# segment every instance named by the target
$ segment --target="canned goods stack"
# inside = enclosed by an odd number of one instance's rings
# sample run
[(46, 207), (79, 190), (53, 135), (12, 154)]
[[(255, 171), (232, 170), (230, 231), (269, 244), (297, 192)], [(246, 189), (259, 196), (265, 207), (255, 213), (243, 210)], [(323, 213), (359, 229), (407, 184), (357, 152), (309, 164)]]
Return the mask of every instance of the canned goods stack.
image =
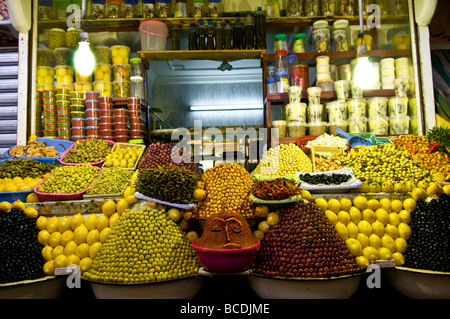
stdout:
[(109, 140), (114, 140), (113, 119), (113, 107), (112, 98), (109, 96), (99, 96), (99, 101), (100, 123), (99, 122), (100, 129), (100, 135), (102, 139)]
[(35, 98), (35, 106), (36, 104), (35, 111), (35, 135), (38, 137), (42, 137), (43, 135), (42, 112), (43, 114), (42, 96), (42, 92), (37, 90)]
[(115, 109), (114, 110), (114, 121), (115, 141), (117, 142), (121, 142), (128, 143), (129, 141), (129, 131), (127, 127), (128, 127), (128, 110), (125, 108), (117, 108)]
[(100, 139), (100, 119), (99, 96), (99, 92), (93, 91), (87, 91), (86, 94), (85, 106), (86, 116), (86, 138), (91, 139)]
[(85, 109), (84, 102), (85, 104), (84, 93), (82, 92), (72, 91), (70, 92), (71, 112), (71, 132), (72, 136), (71, 138), (74, 142), (78, 140), (86, 138), (86, 128)]
[(129, 100), (127, 107), (128, 109), (128, 118), (130, 125), (130, 140), (139, 140), (135, 142), (142, 142), (143, 136), (142, 132), (143, 126), (141, 116), (140, 100), (139, 98), (131, 97)]
[(60, 88), (56, 90), (57, 122), (57, 127), (58, 139), (69, 140), (71, 139), (71, 118), (70, 95), (70, 91), (64, 88)]
[(42, 92), (43, 110), (43, 137), (48, 138), (57, 138), (57, 125), (56, 121), (57, 117), (56, 104), (56, 90), (46, 90)]

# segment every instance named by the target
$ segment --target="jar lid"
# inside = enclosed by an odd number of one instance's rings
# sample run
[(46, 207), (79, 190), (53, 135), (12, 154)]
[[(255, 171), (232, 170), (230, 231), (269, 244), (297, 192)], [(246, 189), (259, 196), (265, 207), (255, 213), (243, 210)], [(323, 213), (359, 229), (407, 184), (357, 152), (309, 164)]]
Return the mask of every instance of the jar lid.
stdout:
[(268, 82), (274, 82), (277, 80), (273, 78), (269, 78), (265, 81)]
[(288, 63), (291, 63), (297, 61), (298, 59), (296, 54), (288, 54), (286, 58)]
[(304, 33), (298, 33), (294, 35), (294, 39), (302, 39), (306, 38), (306, 34)]
[(285, 34), (279, 34), (275, 35), (275, 40), (283, 40), (287, 38)]
[(289, 72), (287, 71), (279, 71), (275, 72), (275, 75), (282, 76), (288, 76), (289, 74)]
[(129, 61), (131, 64), (138, 64), (142, 62), (142, 59), (138, 57), (132, 57), (134, 58), (130, 58)]
[(337, 20), (333, 23), (333, 27), (336, 28), (344, 28), (348, 27), (349, 23), (348, 20), (344, 19), (340, 19), (342, 20)]
[(65, 33), (65, 30), (60, 28), (53, 28), (48, 32), (60, 32)]
[(326, 28), (328, 27), (328, 23), (327, 20), (319, 20), (313, 23), (313, 28), (316, 29)]

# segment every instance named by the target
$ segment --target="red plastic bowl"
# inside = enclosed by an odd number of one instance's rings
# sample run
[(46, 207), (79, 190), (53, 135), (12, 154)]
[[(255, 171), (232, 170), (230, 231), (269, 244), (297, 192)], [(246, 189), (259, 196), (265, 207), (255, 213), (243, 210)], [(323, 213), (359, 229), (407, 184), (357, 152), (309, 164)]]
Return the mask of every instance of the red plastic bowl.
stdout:
[(195, 244), (198, 239), (192, 241), (192, 245), (196, 251), (200, 262), (207, 271), (219, 273), (231, 273), (245, 271), (252, 263), (257, 251), (257, 249), (260, 245), (259, 240), (256, 245), (250, 247), (238, 249), (209, 249), (200, 247)]

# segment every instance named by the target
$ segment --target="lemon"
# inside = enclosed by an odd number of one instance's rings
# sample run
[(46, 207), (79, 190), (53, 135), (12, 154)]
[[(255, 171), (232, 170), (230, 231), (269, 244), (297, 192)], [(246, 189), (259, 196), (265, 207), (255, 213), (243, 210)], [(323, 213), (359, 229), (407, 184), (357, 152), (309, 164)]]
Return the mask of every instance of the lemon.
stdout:
[(367, 208), (372, 210), (375, 211), (379, 208), (381, 207), (381, 206), (380, 202), (376, 199), (371, 199), (369, 200), (368, 200), (367, 204)]
[(129, 207), (133, 207), (131, 206), (139, 201), (140, 200), (133, 195), (128, 195), (130, 196), (125, 197), (126, 202), (128, 203)]
[(354, 238), (348, 238), (345, 242), (347, 248), (354, 257), (357, 257), (361, 255), (362, 253), (362, 247), (360, 242)]
[(364, 256), (367, 260), (371, 261), (378, 260), (379, 258), (379, 253), (377, 249), (373, 247), (369, 246), (368, 246), (362, 249), (362, 256)]
[(349, 211), (350, 216), (352, 223), (353, 221), (356, 225), (361, 219), (361, 211), (357, 208), (354, 206), (352, 206)]
[(352, 238), (356, 238), (359, 232), (358, 226), (354, 223), (353, 222), (349, 222), (346, 226), (347, 226), (348, 234), (349, 237)]
[(38, 237), (38, 241), (41, 245), (46, 246), (48, 244), (49, 236), (50, 238), (50, 233), (45, 229), (40, 231), (39, 230)]
[(429, 196), (434, 195), (441, 195), (443, 193), (443, 189), (437, 183), (433, 182), (431, 182), (427, 188), (426, 191)]
[(31, 207), (26, 207), (28, 208), (25, 208), (24, 212), (28, 218), (32, 219), (36, 219), (38, 216), (38, 212), (35, 208)]
[(400, 223), (398, 226), (398, 235), (399, 237), (404, 239), (407, 240), (411, 237), (412, 232), (410, 226), (405, 223)]
[(93, 259), (95, 258), (97, 254), (100, 250), (102, 246), (102, 244), (101, 242), (97, 242), (93, 244), (92, 244), (89, 249), (89, 256), (92, 260)]
[(87, 243), (83, 243), (79, 245), (78, 245), (76, 249), (75, 254), (81, 259), (82, 259), (89, 256), (89, 251), (90, 247)]
[(45, 263), (43, 267), (43, 271), (46, 275), (50, 276), (54, 275), (54, 260), (50, 260)]
[(366, 208), (367, 209), (362, 210), (361, 214), (362, 216), (362, 220), (368, 221), (371, 225), (376, 219), (376, 215), (374, 211), (370, 209)]
[(353, 205), (357, 208), (362, 211), (367, 208), (367, 205), (368, 201), (366, 197), (359, 195), (360, 196), (356, 196), (353, 200)]
[(68, 243), (74, 239), (74, 234), (72, 230), (70, 229), (68, 230), (67, 230), (63, 233), (62, 233), (60, 242), (62, 246), (66, 246)]
[(372, 228), (374, 234), (379, 235), (377, 236), (382, 237), (385, 233), (385, 226), (380, 221), (376, 220), (375, 222), (371, 224)]
[(398, 216), (400, 220), (400, 222), (407, 224), (409, 224), (411, 221), (411, 214), (410, 212), (406, 210), (403, 210), (398, 213)]
[(12, 206), (12, 204), (6, 201), (2, 201), (0, 204), (0, 211), (5, 212), (11, 210)]
[(199, 188), (198, 188), (196, 189), (195, 190), (193, 195), (195, 200), (201, 201), (206, 198), (206, 193), (203, 189)]
[(28, 194), (26, 198), (26, 203), (34, 203), (39, 202), (39, 198), (37, 194), (33, 192), (33, 193)]
[[(427, 192), (422, 188), (416, 187), (418, 188), (414, 188), (411, 194), (412, 198), (417, 201), (425, 199), (427, 196)], [(445, 187), (444, 188), (445, 190)], [(450, 191), (450, 188), (449, 189)]]
[(388, 213), (392, 212), (391, 203), (391, 202), (389, 198), (383, 198), (380, 200), (381, 208), (385, 209)]
[(313, 198), (309, 191), (304, 189), (301, 189), (301, 195), (302, 199), (304, 199), (308, 201), (312, 201)]
[(398, 226), (399, 225), (401, 221), (399, 215), (396, 213), (390, 213), (389, 216), (389, 224), (391, 224), (395, 226)]
[(399, 232), (397, 227), (393, 225), (389, 224), (385, 226), (385, 234), (389, 236), (393, 239), (395, 239), (399, 237)]
[(412, 198), (408, 198), (404, 200), (403, 205), (404, 210), (411, 212), (415, 211), (417, 207), (417, 202)]
[(315, 200), (315, 204), (324, 212), (326, 212), (328, 209), (328, 202), (323, 198), (318, 198)]
[(11, 207), (16, 209), (25, 210), (26, 206), (25, 207), (25, 203), (24, 203), (19, 199), (17, 199), (17, 200), (13, 202)]
[(75, 230), (79, 225), (84, 224), (85, 220), (83, 216), (79, 213), (73, 216), (72, 216), (69, 223), (72, 230)]
[(342, 210), (340, 211), (339, 211), (337, 215), (338, 221), (346, 225), (350, 222), (350, 216), (348, 212)]
[(105, 215), (100, 215), (97, 220), (97, 230), (101, 232), (103, 229), (107, 228), (109, 224), (109, 220), (107, 216)]
[(370, 261), (365, 257), (363, 256), (359, 256), (357, 257), (356, 258), (356, 262), (359, 267), (368, 267), (370, 265)]
[(369, 237), (367, 235), (360, 233), (358, 233), (356, 237), (356, 238), (361, 244), (362, 248), (364, 248), (368, 246), (369, 246), (370, 242), (369, 241)]
[(341, 205), (340, 201), (334, 198), (333, 198), (328, 201), (328, 209), (334, 212), (334, 213), (338, 214), (341, 209)]
[(89, 257), (85, 257), (80, 260), (79, 265), (81, 272), (83, 273), (87, 271), (91, 268), (93, 260)]
[(66, 262), (67, 256), (63, 255), (58, 255), (54, 260), (54, 267), (57, 268), (61, 268), (66, 267)]
[(382, 246), (381, 242), (381, 238), (377, 235), (375, 234), (371, 234), (369, 237), (369, 246), (370, 246), (377, 249), (381, 247)]
[(52, 251), (52, 259), (54, 259), (58, 256), (64, 254), (64, 247), (61, 245), (57, 245), (59, 246), (54, 247)]
[[(120, 216), (121, 215), (125, 210), (129, 209), (129, 205), (127, 201), (123, 198), (119, 200), (116, 206), (116, 209)], [(108, 214), (104, 214), (108, 217), (111, 216), (114, 212), (109, 211)]]
[(87, 217), (85, 221), (85, 226), (89, 229), (87, 230), (92, 230), (97, 228), (97, 222), (98, 218), (96, 214), (94, 212)]
[(80, 261), (80, 259), (77, 255), (73, 254), (68, 256), (67, 255), (66, 263), (66, 267), (70, 266), (71, 265), (78, 265)]
[(53, 247), (47, 245), (41, 250), (41, 254), (45, 261), (49, 261), (53, 259), (52, 253), (53, 249)]
[(427, 181), (423, 180), (422, 180), (418, 182), (417, 185), (418, 188), (422, 188), (422, 189), (426, 190), (429, 185)]
[(105, 228), (100, 232), (99, 239), (101, 243), (104, 243), (110, 233), (111, 233), (112, 229), (108, 227), (106, 228)]
[(86, 238), (89, 231), (88, 231), (87, 227), (83, 224), (81, 225), (79, 225), (74, 231), (74, 241), (79, 245), (86, 242)]
[(340, 199), (341, 206), (341, 210), (348, 212), (349, 212), (349, 211), (352, 206), (352, 201), (350, 199), (346, 198), (345, 199), (344, 197)]
[(401, 201), (397, 199), (395, 199), (391, 201), (391, 206), (392, 212), (397, 213), (401, 211), (403, 207), (403, 205)]
[(61, 235), (61, 233), (60, 233), (56, 231), (56, 232), (51, 233), (48, 240), (48, 244), (53, 247), (60, 245)]
[[(130, 195), (134, 195), (135, 191), (135, 188), (131, 186), (127, 186), (127, 187), (124, 192), (124, 195), (122, 196), (126, 197)], [(194, 193), (195, 195), (195, 192)]]
[(406, 251), (407, 247), (407, 242), (404, 238), (400, 237), (394, 240), (394, 241), (396, 252), (403, 253)]
[(67, 256), (74, 254), (75, 254), (77, 246), (78, 246), (75, 242), (75, 241), (71, 240), (73, 241), (68, 242), (66, 246), (64, 248), (64, 254)]
[(271, 227), (275, 225), (279, 222), (279, 217), (278, 213), (274, 212), (270, 212), (266, 219), (266, 220), (269, 226)]
[(347, 226), (340, 222), (337, 222), (335, 226), (336, 231), (341, 239), (345, 241), (348, 237), (348, 231)]
[(46, 228), (49, 233), (52, 233), (57, 231), (58, 229), (58, 224), (59, 220), (58, 217), (54, 216), (47, 221), (47, 226)]
[(443, 186), (443, 191), (446, 195), (450, 195), (450, 185), (447, 185)]
[(120, 217), (121, 216), (117, 213), (114, 213), (109, 219), (109, 227), (112, 228), (113, 228), (115, 224), (116, 224)]
[(401, 266), (405, 263), (405, 259), (402, 253), (398, 252), (394, 252), (392, 255), (392, 257), (394, 260), (396, 266)]
[(365, 220), (361, 220), (357, 225), (360, 233), (362, 233), (366, 235), (366, 236), (370, 236), (372, 233), (373, 232), (371, 224), (367, 221)]
[(385, 226), (386, 225), (389, 223), (389, 214), (385, 209), (381, 208), (380, 208), (375, 211), (376, 219)]
[(393, 238), (390, 236), (386, 234), (381, 237), (381, 246), (388, 248), (393, 254), (396, 250), (395, 247), (395, 243)]
[(86, 238), (86, 243), (89, 245), (93, 245), (94, 243), (99, 241), (99, 237), (100, 231), (99, 233), (98, 229), (94, 229), (90, 231), (89, 232)]
[(65, 231), (70, 230), (70, 218), (66, 216), (64, 216), (60, 218), (58, 222), (58, 230), (60, 233), (64, 233)]
[(254, 230), (252, 233), (255, 238), (260, 241), (262, 241), (264, 238), (264, 232), (260, 231), (262, 230), (256, 229), (258, 230)]
[(392, 254), (391, 250), (385, 247), (381, 247), (378, 249), (379, 255), (379, 259), (382, 260), (391, 260), (392, 258)]
[(325, 216), (326, 216), (330, 223), (330, 224), (335, 225), (338, 221), (338, 219), (336, 213), (334, 213), (334, 212), (330, 210), (326, 210), (325, 212)]

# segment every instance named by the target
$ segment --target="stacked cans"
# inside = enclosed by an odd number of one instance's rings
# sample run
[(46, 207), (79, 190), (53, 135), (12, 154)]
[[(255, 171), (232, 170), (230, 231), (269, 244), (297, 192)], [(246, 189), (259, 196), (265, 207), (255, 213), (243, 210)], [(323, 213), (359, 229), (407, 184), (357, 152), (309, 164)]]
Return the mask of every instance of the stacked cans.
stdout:
[(57, 121), (57, 129), (58, 139), (66, 140), (70, 140), (71, 136), (71, 116), (70, 111), (71, 113), (70, 100), (70, 90), (65, 88), (57, 88), (56, 99)]
[(86, 95), (85, 107), (86, 115), (86, 133), (87, 133), (86, 137), (89, 139), (100, 139), (100, 109), (99, 92), (93, 91), (89, 91), (85, 93)]
[(128, 109), (128, 118), (130, 125), (130, 140), (142, 140), (143, 138), (142, 130), (143, 126), (141, 116), (140, 102), (140, 98), (136, 97), (130, 97), (129, 100), (127, 107)]
[(41, 90), (36, 92), (35, 101), (36, 101), (35, 106), (36, 104), (35, 113), (35, 134), (38, 138), (43, 136), (43, 125), (42, 121), (43, 121), (42, 117), (43, 109), (42, 94)]
[(57, 121), (56, 98), (56, 90), (44, 90), (42, 94), (43, 120), (43, 137), (48, 138), (57, 138)]
[(99, 96), (99, 101), (100, 123), (99, 122), (100, 129), (100, 133), (101, 139), (108, 140), (114, 140), (113, 119), (113, 104), (111, 96)]
[(71, 122), (71, 134), (72, 132), (71, 140), (75, 142), (75, 141), (86, 138), (86, 126), (85, 109), (84, 102), (85, 104), (84, 92), (72, 91), (70, 92)]
[(129, 141), (129, 131), (127, 127), (128, 125), (128, 110), (125, 108), (117, 108), (115, 109), (114, 110), (114, 124), (115, 138), (115, 142), (121, 142), (128, 143)]

